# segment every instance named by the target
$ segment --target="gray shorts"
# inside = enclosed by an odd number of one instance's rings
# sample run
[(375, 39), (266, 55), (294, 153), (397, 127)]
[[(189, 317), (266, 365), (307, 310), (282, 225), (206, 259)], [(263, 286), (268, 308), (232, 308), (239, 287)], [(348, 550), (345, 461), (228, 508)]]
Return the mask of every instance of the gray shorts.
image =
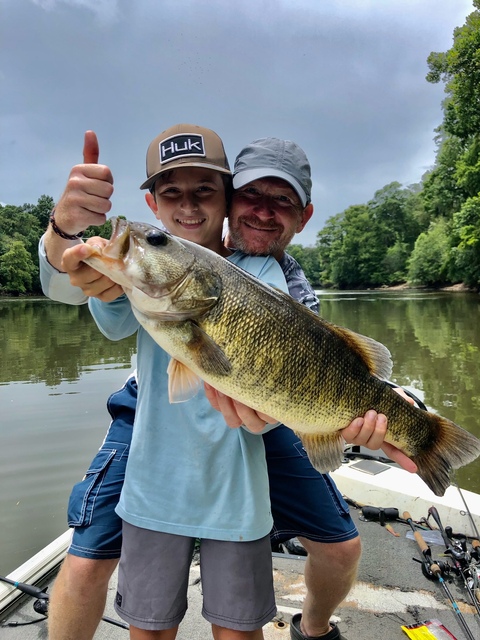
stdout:
[[(187, 594), (190, 566), (193, 554), (195, 539), (135, 527), (124, 521), (122, 550), (118, 574), (118, 589), (115, 601), (115, 608), (120, 617), (133, 626), (147, 630), (163, 630), (179, 626), (187, 609)], [(243, 631), (252, 631), (260, 628), (272, 619), (276, 613), (273, 584), (270, 539), (268, 535), (259, 540), (246, 542), (233, 542), (203, 539), (200, 548), (200, 567), (203, 596), (202, 616), (211, 623), (226, 628)]]

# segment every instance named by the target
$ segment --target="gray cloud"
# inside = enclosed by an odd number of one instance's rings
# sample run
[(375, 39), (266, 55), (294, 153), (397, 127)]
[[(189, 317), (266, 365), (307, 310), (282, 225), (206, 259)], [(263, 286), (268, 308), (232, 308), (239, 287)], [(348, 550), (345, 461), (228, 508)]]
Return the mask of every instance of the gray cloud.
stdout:
[(311, 245), (327, 217), (372, 197), (375, 191), (393, 180), (406, 184), (418, 181), (435, 159), (434, 130), (442, 120), (443, 87), (425, 82), (429, 52), (450, 49), (454, 27), (462, 25), (473, 8), (471, 1), (431, 0), (337, 0), (244, 0), (234, 3), (216, 0), (4, 0), (0, 37), (4, 48), (0, 63), (3, 97), (0, 107), (1, 136), (0, 201), (12, 204), (35, 202), (44, 192), (58, 199), (72, 165), (80, 161), (84, 130), (95, 129), (101, 144), (101, 162), (109, 164), (115, 176), (114, 213), (148, 221), (151, 215), (138, 188), (143, 179), (146, 146), (157, 133), (176, 122), (191, 122), (214, 128), (223, 138), (231, 161), (242, 146), (256, 137), (271, 135), (296, 140), (306, 151), (312, 165), (316, 214), (298, 240)]

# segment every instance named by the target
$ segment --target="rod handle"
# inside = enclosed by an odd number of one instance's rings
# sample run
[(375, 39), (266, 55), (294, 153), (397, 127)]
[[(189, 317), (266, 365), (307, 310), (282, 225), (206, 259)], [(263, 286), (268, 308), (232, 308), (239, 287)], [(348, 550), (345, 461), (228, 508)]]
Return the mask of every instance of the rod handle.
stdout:
[(48, 599), (49, 595), (40, 589), (32, 585), (12, 580), (6, 577), (0, 576), (0, 581), (4, 582), (13, 586), (20, 591), (34, 597), (41, 599)]
[(430, 549), (419, 531), (415, 529), (412, 518), (409, 512), (405, 511), (403, 514), (403, 519), (407, 521), (411, 528), (413, 532), (414, 537), (422, 553), (426, 552)]
[(432, 574), (438, 578), (441, 577), (442, 573), (440, 566), (437, 563), (433, 562), (429, 565), (429, 568)]

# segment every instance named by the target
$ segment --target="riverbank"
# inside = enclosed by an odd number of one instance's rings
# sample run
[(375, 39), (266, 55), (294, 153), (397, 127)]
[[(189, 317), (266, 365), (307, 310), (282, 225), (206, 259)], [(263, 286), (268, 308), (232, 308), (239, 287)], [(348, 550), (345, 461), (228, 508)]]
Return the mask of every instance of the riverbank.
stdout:
[(434, 288), (422, 287), (416, 286), (412, 286), (407, 283), (403, 283), (391, 286), (383, 285), (380, 287), (373, 290), (382, 291), (392, 291), (411, 290), (432, 292), (439, 291), (451, 292), (472, 293), (479, 293), (478, 289), (474, 287), (470, 287), (463, 283), (459, 283), (442, 287)]

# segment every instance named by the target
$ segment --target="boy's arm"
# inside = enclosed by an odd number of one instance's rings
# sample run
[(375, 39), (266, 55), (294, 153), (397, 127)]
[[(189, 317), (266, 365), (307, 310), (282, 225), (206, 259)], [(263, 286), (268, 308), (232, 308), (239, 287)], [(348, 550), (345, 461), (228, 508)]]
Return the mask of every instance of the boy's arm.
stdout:
[(139, 324), (134, 315), (129, 301), (123, 291), (122, 287), (114, 283), (108, 278), (83, 262), (84, 259), (90, 257), (94, 252), (96, 247), (107, 244), (108, 240), (101, 238), (89, 238), (86, 243), (72, 247), (64, 252), (61, 266), (68, 276), (72, 285), (79, 288), (88, 299), (89, 308), (94, 319), (101, 332), (108, 338), (112, 340), (120, 340), (133, 334), (138, 328)]
[(102, 334), (112, 341), (117, 341), (132, 335), (138, 330), (139, 324), (133, 313), (130, 302), (125, 294), (110, 302), (104, 302), (96, 298), (89, 298), (88, 303), (91, 314)]
[[(113, 177), (108, 166), (98, 164), (99, 148), (97, 137), (93, 131), (87, 131), (84, 140), (83, 157), (84, 163), (72, 167), (65, 189), (54, 210), (54, 222), (49, 225), (39, 244), (40, 277), (44, 294), (52, 299), (71, 304), (84, 304), (89, 295), (101, 295), (103, 300), (112, 300), (122, 293), (111, 281), (81, 262), (83, 241), (77, 236), (90, 225), (98, 226), (103, 224), (111, 207), (110, 198), (113, 192)], [(74, 262), (70, 265), (65, 262), (67, 251)], [(72, 270), (75, 281), (69, 281), (68, 269)]]
[(88, 298), (79, 287), (72, 286), (69, 275), (60, 271), (48, 262), (45, 250), (44, 241), (45, 235), (39, 241), (38, 253), (39, 257), (40, 279), (43, 293), (50, 299), (72, 305), (78, 305), (85, 304)]
[(83, 157), (84, 163), (72, 167), (65, 189), (54, 210), (54, 224), (49, 224), (43, 239), (44, 248), (49, 264), (58, 270), (62, 270), (61, 264), (64, 251), (81, 243), (80, 235), (87, 227), (103, 225), (106, 220), (106, 214), (111, 210), (111, 203), (110, 199), (113, 192), (113, 177), (109, 168), (105, 165), (98, 164), (99, 152), (99, 147), (96, 135), (93, 131), (87, 131), (84, 138)]

